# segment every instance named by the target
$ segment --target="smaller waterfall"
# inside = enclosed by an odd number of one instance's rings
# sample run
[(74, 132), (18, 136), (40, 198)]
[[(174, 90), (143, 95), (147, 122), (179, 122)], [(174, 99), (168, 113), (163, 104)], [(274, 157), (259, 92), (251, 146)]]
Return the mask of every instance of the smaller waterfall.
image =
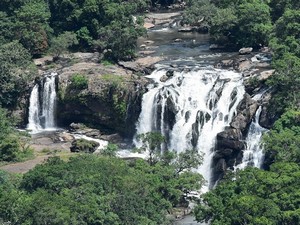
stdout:
[(259, 168), (262, 166), (263, 160), (264, 159), (263, 148), (261, 141), (262, 136), (267, 130), (259, 125), (259, 118), (261, 113), (262, 107), (261, 109), (261, 105), (256, 112), (255, 117), (251, 123), (249, 129), (246, 139), (246, 148), (243, 153), (243, 156), (242, 163), (236, 166), (235, 169), (241, 169), (241, 170), (247, 167), (247, 166), (251, 166)]
[(36, 84), (32, 90), (30, 97), (29, 112), (28, 122), (27, 129), (31, 130), (34, 133), (44, 130), (55, 129), (55, 118), (56, 96), (56, 87), (55, 80), (58, 73), (53, 73), (49, 74), (46, 74), (41, 84)]
[(39, 86), (40, 85), (36, 84), (33, 89), (30, 96), (30, 97), (29, 116), (28, 121), (27, 129), (32, 130), (38, 130), (42, 129), (41, 124), (40, 126), (39, 109)]
[(42, 116), (44, 119), (44, 127), (45, 129), (54, 128), (55, 126), (55, 114), (56, 92), (55, 87), (56, 89), (55, 82), (55, 78), (57, 74), (51, 73), (51, 75), (46, 77), (46, 79), (44, 82), (43, 94), (42, 99)]

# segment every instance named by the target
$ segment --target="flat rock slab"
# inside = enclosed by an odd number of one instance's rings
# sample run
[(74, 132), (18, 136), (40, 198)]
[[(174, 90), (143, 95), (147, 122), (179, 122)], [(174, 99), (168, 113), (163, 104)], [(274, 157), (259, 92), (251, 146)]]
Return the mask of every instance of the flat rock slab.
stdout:
[(11, 173), (25, 173), (34, 168), (36, 165), (41, 164), (47, 159), (51, 156), (50, 155), (46, 155), (44, 156), (39, 156), (34, 159), (23, 162), (15, 163), (7, 165), (0, 167), (1, 170), (4, 170)]

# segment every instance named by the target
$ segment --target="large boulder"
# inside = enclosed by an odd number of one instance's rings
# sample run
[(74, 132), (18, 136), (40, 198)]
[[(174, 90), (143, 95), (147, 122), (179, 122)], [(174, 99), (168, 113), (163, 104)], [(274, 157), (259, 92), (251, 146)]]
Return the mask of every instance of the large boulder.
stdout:
[(246, 93), (245, 94), (243, 100), (240, 102), (237, 108), (237, 114), (233, 119), (230, 125), (231, 125), (231, 127), (244, 131), (249, 124), (250, 124), (253, 117), (258, 107), (258, 103), (255, 100), (251, 99), (250, 95)]
[[(59, 126), (68, 126), (71, 122), (88, 124), (91, 127), (99, 129), (105, 133), (119, 133), (124, 137), (132, 137), (135, 132), (135, 124), (139, 116), (141, 108), (142, 95), (146, 90), (147, 80), (136, 76), (131, 72), (116, 66), (105, 66), (98, 63), (83, 63), (81, 62), (64, 68), (59, 75), (58, 96), (57, 118)], [(82, 89), (72, 85), (72, 78), (75, 74), (79, 74), (87, 79), (87, 87)], [(93, 130), (86, 131), (91, 136), (100, 136)]]
[(243, 137), (241, 130), (239, 129), (234, 128), (230, 127), (226, 127), (225, 130), (217, 134), (217, 148), (215, 149), (230, 149), (238, 151), (243, 149), (244, 148), (244, 144)]

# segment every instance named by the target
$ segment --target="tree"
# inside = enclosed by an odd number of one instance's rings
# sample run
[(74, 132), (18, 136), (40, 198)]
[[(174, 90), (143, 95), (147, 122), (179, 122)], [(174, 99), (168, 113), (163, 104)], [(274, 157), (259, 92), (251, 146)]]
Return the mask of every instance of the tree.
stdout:
[(28, 80), (31, 80), (35, 72), (35, 68), (32, 66), (31, 57), (29, 53), (21, 44), (16, 41), (2, 45), (0, 48), (0, 59), (1, 63), (0, 68), (0, 104), (5, 107), (15, 107), (17, 104), (19, 99), (25, 92)]
[(236, 175), (229, 175), (226, 180), (221, 182), (215, 189), (207, 193), (203, 197), (203, 201), (196, 207), (195, 212), (197, 221), (210, 221), (211, 225), (224, 224), (259, 224), (263, 225), (268, 224), (273, 225), (286, 224), (294, 225), (299, 224), (300, 220), (299, 213), (299, 200), (297, 200), (300, 169), (299, 165), (292, 163), (276, 163), (271, 166), (270, 171), (265, 171), (255, 168), (248, 168), (243, 171), (239, 171)]
[(299, 110), (289, 110), (283, 114), (275, 123), (271, 131), (267, 133), (264, 137), (265, 148), (266, 154), (266, 158), (268, 163), (276, 161), (277, 162), (292, 162), (299, 163), (300, 161), (300, 114)]
[(285, 53), (282, 57), (278, 59), (273, 61), (273, 65), (276, 70), (275, 74), (267, 81), (268, 85), (273, 87), (275, 91), (274, 92), (271, 102), (273, 106), (272, 110), (278, 115), (282, 114), (287, 108), (292, 108), (294, 107), (299, 108), (300, 104), (299, 100), (300, 98), (300, 81), (299, 77), (300, 71), (299, 73), (300, 67), (300, 58), (291, 53)]
[(14, 11), (15, 15), (16, 21), (14, 28), (15, 39), (19, 40), (23, 45), (31, 54), (35, 56), (39, 56), (48, 49), (49, 43), (49, 35), (51, 34), (52, 30), (49, 25), (48, 21), (51, 15), (48, 6), (44, 0), (40, 0), (36, 1), (25, 1), (24, 5)]
[(282, 58), (285, 54), (290, 53), (294, 54), (298, 57), (300, 57), (300, 30), (299, 26), (300, 20), (300, 10), (287, 9), (282, 16), (276, 21), (274, 30), (275, 32), (271, 40), (271, 47), (275, 50), (276, 54), (276, 58), (278, 59)]
[(65, 32), (56, 37), (51, 40), (51, 46), (49, 50), (50, 53), (54, 54), (54, 58), (58, 58), (61, 54), (67, 52), (69, 49), (71, 47), (78, 44), (77, 35), (71, 32)]

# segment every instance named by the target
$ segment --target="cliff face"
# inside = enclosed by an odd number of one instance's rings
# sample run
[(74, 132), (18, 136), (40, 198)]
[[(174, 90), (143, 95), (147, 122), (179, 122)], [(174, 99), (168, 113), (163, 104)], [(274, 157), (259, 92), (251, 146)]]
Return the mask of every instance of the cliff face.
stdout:
[[(145, 91), (147, 80), (133, 74), (129, 71), (113, 65), (105, 66), (98, 63), (84, 62), (80, 62), (71, 66), (65, 67), (59, 72), (58, 93), (57, 118), (58, 126), (67, 126), (73, 122), (80, 122), (109, 133), (119, 132), (123, 137), (132, 137), (135, 132), (135, 124), (140, 113), (141, 107), (142, 96)], [(81, 85), (76, 84), (76, 79), (83, 79), (82, 83), (87, 82)]]

